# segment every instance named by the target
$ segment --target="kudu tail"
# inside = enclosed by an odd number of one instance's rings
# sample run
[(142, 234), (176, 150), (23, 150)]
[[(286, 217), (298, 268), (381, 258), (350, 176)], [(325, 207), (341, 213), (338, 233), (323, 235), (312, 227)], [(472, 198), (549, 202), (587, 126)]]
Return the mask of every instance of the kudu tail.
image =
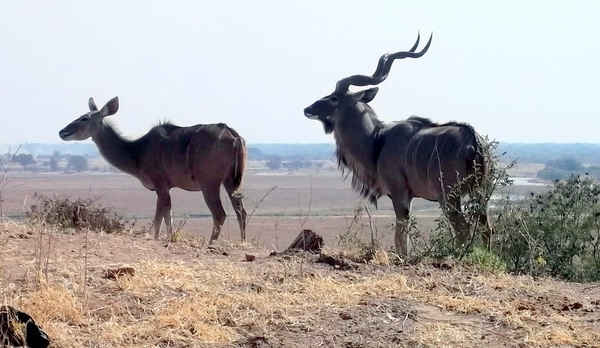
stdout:
[(233, 170), (233, 181), (234, 189), (237, 190), (241, 187), (246, 166), (247, 162), (247, 149), (245, 140), (234, 130), (230, 128), (230, 130), (236, 139), (237, 140), (236, 145), (236, 163)]
[(490, 185), (492, 185), (492, 179), (493, 167), (494, 163), (493, 158), (486, 140), (482, 138), (479, 134), (475, 133), (476, 140), (477, 146), (477, 152), (475, 160), (477, 181), (478, 186), (482, 189), (488, 190)]
[(491, 183), (492, 168), (493, 162), (487, 141), (476, 132), (473, 127), (469, 125), (465, 125), (469, 131), (468, 139), (465, 139), (466, 143), (473, 144), (469, 147), (471, 150), (471, 154), (468, 154), (466, 158), (467, 162), (467, 166), (471, 171), (475, 177), (474, 184), (471, 190), (486, 190)]
[(475, 160), (476, 172), (476, 190), (479, 190), (478, 194), (480, 201), (480, 208), (479, 223), (483, 229), (482, 239), (488, 251), (491, 251), (492, 245), (492, 230), (493, 228), (491, 219), (489, 217), (489, 201), (494, 189), (494, 174), (495, 158), (491, 151), (493, 151), (486, 139), (485, 139), (478, 134), (474, 133), (477, 145), (477, 154)]

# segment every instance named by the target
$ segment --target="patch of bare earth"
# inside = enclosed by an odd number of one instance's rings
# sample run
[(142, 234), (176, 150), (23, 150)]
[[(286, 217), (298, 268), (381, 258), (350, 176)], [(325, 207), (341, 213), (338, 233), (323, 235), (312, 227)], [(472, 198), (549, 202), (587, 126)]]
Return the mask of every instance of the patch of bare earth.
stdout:
[[(567, 283), (546, 279), (486, 273), (460, 267), (358, 265), (356, 269), (343, 271), (317, 261), (317, 257), (307, 254), (286, 254), (270, 255), (269, 251), (250, 243), (220, 243), (211, 249), (198, 240), (186, 239), (168, 246), (141, 236), (56, 231), (12, 223), (0, 224), (2, 287), (5, 302), (31, 314), (51, 337), (53, 347), (445, 347), (546, 347), (597, 346), (600, 341), (600, 285)], [(124, 267), (134, 270), (112, 273), (107, 278), (107, 271)]]

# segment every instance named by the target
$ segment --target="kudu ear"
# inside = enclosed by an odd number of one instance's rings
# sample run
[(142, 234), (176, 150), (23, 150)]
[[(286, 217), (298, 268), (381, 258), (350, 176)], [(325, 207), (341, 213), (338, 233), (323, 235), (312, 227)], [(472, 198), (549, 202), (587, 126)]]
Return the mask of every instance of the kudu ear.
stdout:
[(92, 97), (90, 97), (88, 103), (88, 104), (90, 111), (97, 111), (98, 109)]
[(358, 102), (368, 103), (373, 100), (376, 95), (378, 92), (379, 88), (378, 87), (375, 87), (357, 92), (353, 95), (353, 96), (357, 103)]
[(113, 115), (118, 111), (119, 105), (118, 97), (114, 97), (106, 103), (106, 104), (100, 111), (101, 116), (104, 117), (108, 116)]

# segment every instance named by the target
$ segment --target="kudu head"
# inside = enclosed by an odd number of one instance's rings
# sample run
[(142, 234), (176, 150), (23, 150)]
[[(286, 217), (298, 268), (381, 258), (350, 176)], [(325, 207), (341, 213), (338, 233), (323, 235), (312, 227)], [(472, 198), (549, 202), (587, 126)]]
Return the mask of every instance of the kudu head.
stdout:
[(75, 120), (58, 132), (61, 139), (66, 141), (75, 140), (84, 140), (95, 136), (101, 128), (103, 124), (103, 118), (114, 114), (118, 111), (119, 105), (118, 97), (115, 97), (108, 101), (99, 111), (92, 97), (91, 96), (88, 103), (90, 111)]
[(386, 79), (393, 63), (395, 59), (414, 58), (418, 58), (425, 54), (429, 48), (432, 39), (432, 35), (424, 48), (419, 52), (414, 52), (418, 46), (420, 39), (420, 35), (418, 35), (416, 42), (410, 50), (393, 53), (386, 53), (380, 57), (375, 73), (371, 76), (361, 75), (353, 75), (342, 79), (338, 81), (334, 92), (327, 96), (323, 97), (304, 109), (304, 113), (307, 118), (321, 121), (327, 134), (331, 133), (335, 128), (336, 123), (341, 116), (347, 115), (347, 110), (353, 108), (359, 103), (369, 103), (376, 95), (378, 91), (378, 87), (374, 87), (356, 92), (349, 91), (349, 86), (361, 86), (378, 85)]

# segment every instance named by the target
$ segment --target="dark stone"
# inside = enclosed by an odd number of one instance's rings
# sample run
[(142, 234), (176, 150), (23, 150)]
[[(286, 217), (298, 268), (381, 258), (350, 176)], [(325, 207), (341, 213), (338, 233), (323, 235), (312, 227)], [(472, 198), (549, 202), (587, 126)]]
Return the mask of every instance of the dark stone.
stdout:
[(301, 250), (316, 253), (320, 252), (324, 244), (323, 238), (319, 235), (313, 231), (309, 229), (304, 229), (296, 238), (288, 248), (287, 250)]

